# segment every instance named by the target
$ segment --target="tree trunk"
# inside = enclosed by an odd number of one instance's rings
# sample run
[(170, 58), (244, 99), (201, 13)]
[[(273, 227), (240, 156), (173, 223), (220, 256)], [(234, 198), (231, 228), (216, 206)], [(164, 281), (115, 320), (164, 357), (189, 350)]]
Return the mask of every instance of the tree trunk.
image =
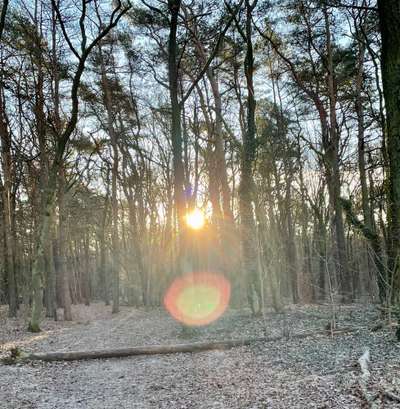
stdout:
[[(35, 86), (35, 104), (34, 108), (36, 125), (37, 136), (39, 144), (40, 162), (40, 172), (39, 176), (40, 192), (40, 212), (44, 212), (46, 204), (46, 196), (47, 194), (46, 187), (48, 183), (49, 159), (47, 154), (46, 127), (46, 119), (44, 109), (44, 76), (42, 64), (41, 36), (38, 31), (35, 35), (36, 47), (39, 54), (36, 64), (37, 68), (37, 80)], [(43, 243), (44, 259), (43, 261), (45, 285), (45, 295), (46, 317), (55, 318), (56, 311), (55, 304), (55, 274), (54, 261), (51, 247), (52, 243), (51, 237), (52, 235), (52, 228), (46, 237), (47, 241)]]
[(254, 67), (254, 62), (252, 38), (252, 10), (254, 9), (256, 2), (250, 4), (249, 0), (246, 0), (246, 54), (244, 66), (247, 88), (247, 113), (245, 133), (243, 135), (243, 148), (241, 158), (241, 179), (239, 191), (239, 200), (241, 223), (241, 233), (243, 260), (243, 270), (247, 277), (247, 293), (250, 306), (254, 315), (261, 313), (261, 292), (259, 280), (259, 273), (257, 251), (256, 229), (253, 208), (255, 201), (255, 196), (253, 174), (253, 169), (256, 152), (256, 134), (255, 113), (256, 103), (254, 93), (253, 77)]
[(369, 242), (371, 256), (375, 266), (380, 300), (383, 304), (387, 299), (387, 274), (385, 262), (383, 255), (383, 251), (380, 239), (377, 233), (374, 219), (370, 204), (370, 198), (366, 172), (365, 153), (365, 126), (364, 119), (365, 115), (362, 96), (363, 90), (365, 48), (364, 39), (358, 39), (359, 48), (358, 59), (358, 64), (355, 84), (356, 86), (356, 91), (355, 110), (357, 115), (358, 133), (357, 131), (358, 145), (358, 165), (361, 188), (361, 195), (363, 216), (365, 228), (370, 232), (366, 237)]
[(104, 206), (101, 219), (99, 235), (99, 250), (100, 254), (99, 273), (99, 289), (102, 300), (104, 301), (106, 305), (110, 304), (109, 298), (108, 281), (108, 275), (106, 271), (106, 257), (107, 253), (106, 246), (106, 233), (107, 219), (109, 211), (109, 185), (108, 181), (109, 177), (109, 171), (107, 171), (106, 186), (107, 184), (106, 195), (104, 202)]
[(60, 170), (58, 192), (58, 208), (59, 218), (58, 241), (58, 254), (59, 276), (61, 277), (62, 297), (62, 303), (64, 314), (64, 321), (72, 321), (71, 299), (70, 290), (70, 279), (69, 268), (67, 268), (66, 249), (66, 228), (67, 218), (65, 204), (65, 171), (63, 166)]
[(289, 157), (286, 162), (290, 162), (285, 167), (285, 183), (286, 187), (285, 200), (286, 232), (287, 236), (286, 250), (287, 254), (287, 264), (291, 289), (291, 292), (293, 303), (297, 304), (299, 300), (297, 264), (297, 255), (295, 239), (295, 227), (292, 215), (292, 206), (291, 183), (290, 181), (293, 176), (291, 159)]
[(327, 60), (328, 70), (327, 81), (329, 96), (329, 126), (327, 130), (329, 137), (329, 142), (325, 145), (327, 179), (332, 209), (334, 213), (333, 219), (333, 223), (336, 248), (337, 255), (336, 260), (336, 271), (339, 282), (341, 293), (347, 301), (351, 300), (353, 290), (351, 284), (350, 273), (346, 248), (345, 234), (343, 220), (342, 209), (340, 200), (341, 186), (341, 182), (339, 165), (340, 157), (339, 159), (340, 137), (337, 122), (336, 112), (337, 98), (336, 81), (333, 62), (332, 44), (330, 24), (328, 10), (324, 7), (326, 38)]
[(184, 189), (184, 168), (182, 158), (182, 138), (181, 115), (181, 106), (178, 100), (178, 94), (179, 90), (178, 85), (178, 50), (177, 39), (178, 17), (181, 5), (181, 0), (168, 0), (168, 6), (171, 17), (168, 45), (168, 68), (169, 88), (171, 108), (171, 138), (173, 154), (174, 193), (175, 206), (178, 228), (178, 256), (179, 260), (177, 264), (179, 270), (182, 270), (185, 259), (185, 229), (184, 218), (186, 210), (186, 203)]
[(45, 261), (46, 243), (48, 243), (50, 234), (50, 228), (54, 210), (54, 205), (55, 199), (57, 171), (53, 169), (49, 176), (48, 186), (46, 188), (45, 193), (46, 201), (43, 209), (40, 214), (38, 223), (39, 229), (36, 246), (35, 256), (32, 268), (32, 307), (31, 318), (28, 327), (29, 331), (34, 332), (40, 332), (40, 319), (42, 310), (43, 290), (43, 273), (45, 270)]
[(83, 237), (83, 241), (82, 244), (84, 252), (83, 256), (84, 258), (83, 267), (84, 265), (84, 297), (85, 305), (88, 306), (90, 305), (91, 295), (91, 280), (90, 263), (89, 244), (90, 238), (88, 233), (86, 232)]
[(15, 251), (12, 230), (12, 218), (15, 217), (14, 213), (12, 195), (12, 175), (11, 136), (8, 130), (4, 101), (4, 93), (2, 88), (0, 88), (0, 135), (2, 147), (2, 163), (4, 179), (2, 194), (3, 210), (2, 218), (3, 220), (5, 259), (4, 259), (7, 282), (8, 293), (9, 313), (9, 317), (16, 317), (18, 308), (16, 282), (15, 276), (14, 251)]
[(400, 103), (400, 33), (399, 29), (400, 23), (400, 3), (396, 0), (378, 0), (378, 5), (380, 25), (382, 37), (382, 52), (381, 59), (383, 88), (387, 118), (387, 133), (388, 173), (387, 179), (388, 221), (388, 266), (389, 284), (393, 286), (393, 292), (394, 298), (399, 299), (399, 291), (400, 287), (399, 278), (400, 232)]
[(120, 282), (119, 272), (120, 266), (119, 264), (120, 260), (118, 226), (118, 208), (117, 187), (117, 183), (119, 163), (118, 137), (115, 128), (115, 124), (112, 100), (112, 95), (108, 78), (107, 78), (101, 46), (100, 48), (101, 72), (101, 82), (103, 94), (103, 99), (106, 110), (107, 118), (107, 131), (110, 137), (113, 157), (111, 172), (111, 212), (112, 230), (111, 234), (112, 256), (113, 283), (112, 288), (113, 300), (112, 313), (119, 313), (119, 302)]

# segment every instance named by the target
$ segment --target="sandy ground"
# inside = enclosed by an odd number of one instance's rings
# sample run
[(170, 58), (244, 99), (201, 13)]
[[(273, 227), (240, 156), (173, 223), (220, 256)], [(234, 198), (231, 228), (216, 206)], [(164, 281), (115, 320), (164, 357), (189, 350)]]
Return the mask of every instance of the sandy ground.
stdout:
[[(327, 323), (331, 315), (329, 306), (307, 306), (287, 310), (285, 314), (267, 314), (265, 318), (252, 319), (247, 311), (229, 311), (217, 322), (206, 328), (198, 329), (189, 334), (183, 334), (181, 327), (162, 311), (147, 311), (123, 308), (119, 314), (112, 316), (109, 307), (94, 303), (90, 307), (74, 306), (75, 321), (71, 323), (44, 321), (41, 334), (30, 334), (25, 331), (24, 317), (14, 320), (6, 319), (6, 308), (0, 309), (0, 355), (16, 344), (26, 351), (88, 350), (129, 346), (194, 342), (204, 340), (235, 339), (286, 334), (285, 339), (275, 342), (258, 342), (249, 346), (223, 351), (99, 360), (65, 363), (34, 363), (9, 366), (0, 365), (0, 408), (70, 409), (81, 408), (163, 408), (168, 409), (183, 408), (247, 408), (367, 408), (360, 396), (359, 379), (360, 370), (357, 361), (367, 346), (371, 353), (371, 379), (368, 387), (372, 394), (387, 391), (400, 395), (400, 343), (395, 343), (393, 334), (385, 329), (373, 333), (363, 329), (351, 335), (310, 337), (303, 339), (291, 339), (290, 335), (313, 329), (321, 330)], [(378, 319), (378, 314), (372, 306), (355, 305), (340, 307), (337, 313), (338, 325), (342, 327), (352, 326), (365, 327)], [(400, 408), (400, 403), (377, 397), (378, 408)]]

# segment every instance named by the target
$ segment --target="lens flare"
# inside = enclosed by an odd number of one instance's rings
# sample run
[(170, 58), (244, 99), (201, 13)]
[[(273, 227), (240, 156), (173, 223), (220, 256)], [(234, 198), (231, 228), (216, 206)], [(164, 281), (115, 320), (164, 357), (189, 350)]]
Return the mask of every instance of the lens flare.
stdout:
[(224, 312), (228, 305), (230, 297), (230, 283), (226, 278), (219, 274), (205, 272), (189, 273), (175, 280), (168, 289), (164, 299), (164, 304), (169, 313), (177, 320), (187, 325), (194, 326), (200, 326), (209, 324), (219, 318)]
[(204, 226), (205, 222), (205, 218), (203, 213), (198, 209), (194, 209), (186, 215), (186, 222), (189, 227), (196, 230), (200, 229)]

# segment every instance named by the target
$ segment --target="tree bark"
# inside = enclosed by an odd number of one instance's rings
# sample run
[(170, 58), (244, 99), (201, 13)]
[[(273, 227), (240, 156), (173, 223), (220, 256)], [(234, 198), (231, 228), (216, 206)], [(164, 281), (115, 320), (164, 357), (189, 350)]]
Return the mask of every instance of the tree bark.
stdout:
[[(371, 257), (376, 268), (377, 282), (380, 300), (383, 304), (387, 299), (387, 271), (385, 263), (381, 241), (377, 233), (373, 213), (370, 204), (370, 197), (368, 184), (367, 182), (365, 152), (365, 123), (364, 118), (365, 116), (363, 100), (364, 63), (366, 48), (363, 38), (356, 38), (359, 48), (357, 62), (357, 70), (355, 82), (356, 93), (355, 100), (355, 109), (357, 117), (357, 122), (358, 128), (357, 133), (358, 145), (358, 165), (361, 189), (361, 194), (362, 208), (364, 223), (364, 229), (367, 229), (369, 234), (364, 235), (369, 242), (370, 246)], [(357, 29), (357, 33), (364, 28), (362, 27)]]
[(400, 288), (399, 277), (400, 233), (400, 101), (400, 33), (399, 29), (400, 23), (400, 3), (396, 0), (378, 0), (378, 4), (380, 27), (382, 38), (382, 48), (381, 59), (383, 90), (385, 100), (387, 133), (388, 173), (386, 184), (387, 188), (388, 211), (388, 273), (389, 283), (393, 288), (393, 295), (395, 299), (399, 299), (399, 292)]
[(9, 312), (9, 317), (16, 317), (18, 308), (15, 272), (15, 260), (14, 253), (15, 251), (12, 228), (12, 220), (15, 216), (13, 207), (12, 192), (12, 181), (13, 177), (11, 149), (11, 136), (9, 132), (5, 110), (4, 91), (0, 86), (0, 136), (2, 148), (1, 154), (4, 179), (2, 192), (3, 212), (2, 216), (4, 233), (4, 243), (5, 257), (4, 261), (7, 281)]
[(59, 175), (58, 198), (59, 227), (58, 232), (58, 256), (59, 276), (61, 277), (62, 299), (62, 303), (64, 314), (64, 321), (72, 321), (71, 299), (70, 290), (70, 278), (69, 269), (67, 268), (66, 251), (66, 239), (67, 219), (65, 201), (65, 172), (64, 167), (62, 167)]
[[(12, 170), (11, 147), (11, 136), (8, 129), (7, 119), (5, 109), (5, 100), (4, 91), (2, 83), (2, 79), (0, 79), (0, 137), (2, 148), (1, 152), (4, 181), (2, 184), (2, 210), (4, 246), (4, 263), (5, 267), (8, 292), (7, 296), (8, 300), (10, 317), (16, 317), (18, 308), (16, 279), (15, 272), (14, 241), (12, 235), (12, 217), (15, 217), (13, 210), (11, 197), (12, 189)], [(0, 44), (1, 44), (9, 2), (8, 0), (4, 0), (2, 5), (0, 17)]]
[(118, 206), (117, 187), (117, 183), (119, 164), (118, 136), (115, 127), (115, 113), (113, 110), (112, 92), (104, 63), (104, 58), (101, 47), (99, 47), (101, 64), (101, 83), (103, 94), (103, 99), (106, 110), (107, 124), (107, 131), (110, 137), (113, 156), (112, 160), (111, 175), (111, 218), (112, 230), (111, 234), (113, 282), (112, 289), (113, 300), (112, 313), (119, 313), (119, 294), (120, 288), (119, 279), (119, 271), (120, 267), (119, 262), (120, 253), (119, 248)]
[(340, 136), (338, 128), (336, 112), (337, 98), (336, 81), (333, 60), (331, 30), (328, 11), (324, 5), (324, 13), (326, 37), (326, 54), (328, 74), (327, 79), (329, 102), (329, 126), (326, 130), (325, 155), (327, 179), (331, 204), (334, 213), (333, 218), (333, 223), (337, 256), (336, 259), (336, 270), (340, 288), (342, 294), (348, 301), (352, 299), (353, 293), (351, 282), (348, 261), (342, 211), (340, 199), (341, 189), (340, 167), (339, 166), (340, 159), (339, 155), (340, 141)]
[[(184, 218), (186, 210), (186, 203), (184, 189), (184, 173), (182, 143), (181, 106), (178, 100), (179, 89), (178, 78), (178, 50), (177, 39), (178, 17), (181, 5), (181, 0), (168, 0), (168, 6), (171, 17), (170, 20), (170, 27), (168, 45), (168, 69), (169, 87), (171, 110), (171, 138), (173, 154), (174, 193), (175, 208), (178, 226), (178, 238), (179, 258), (183, 262), (184, 255), (185, 237), (185, 229)], [(178, 269), (183, 267), (181, 262), (178, 262)]]
[(252, 38), (252, 12), (256, 5), (256, 1), (251, 2), (248, 0), (245, 1), (246, 23), (245, 29), (246, 53), (244, 66), (247, 88), (247, 108), (246, 127), (243, 137), (243, 147), (241, 157), (241, 180), (239, 190), (239, 204), (241, 223), (241, 232), (243, 263), (243, 270), (247, 277), (247, 293), (250, 306), (254, 315), (261, 313), (261, 290), (259, 280), (259, 270), (257, 252), (256, 228), (255, 223), (253, 207), (255, 203), (255, 196), (253, 174), (253, 169), (256, 152), (256, 131), (255, 116), (256, 102), (254, 92), (253, 76), (254, 68), (254, 62)]

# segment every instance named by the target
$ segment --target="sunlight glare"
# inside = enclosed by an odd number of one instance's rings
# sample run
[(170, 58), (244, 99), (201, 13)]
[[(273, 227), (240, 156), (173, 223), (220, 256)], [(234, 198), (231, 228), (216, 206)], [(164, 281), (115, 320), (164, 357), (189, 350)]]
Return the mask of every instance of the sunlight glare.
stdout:
[(225, 311), (229, 303), (230, 295), (230, 283), (223, 275), (207, 272), (196, 272), (187, 274), (174, 280), (167, 292), (164, 299), (164, 304), (168, 312), (177, 320), (189, 326), (200, 326), (209, 324), (221, 317)]
[(186, 215), (186, 222), (189, 227), (195, 230), (201, 229), (204, 226), (205, 222), (205, 218), (203, 212), (199, 209), (196, 208), (190, 212)]

